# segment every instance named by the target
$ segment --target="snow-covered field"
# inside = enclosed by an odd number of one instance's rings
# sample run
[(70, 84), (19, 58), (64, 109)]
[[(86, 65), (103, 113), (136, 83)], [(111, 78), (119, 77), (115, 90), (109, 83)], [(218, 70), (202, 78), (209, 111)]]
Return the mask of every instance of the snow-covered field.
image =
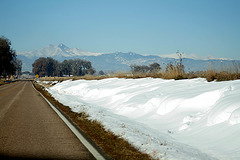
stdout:
[(107, 129), (124, 138), (142, 151), (151, 155), (155, 158), (168, 159), (204, 159), (202, 160), (211, 159), (235, 160), (240, 159), (240, 80), (221, 82), (208, 82), (204, 79), (178, 80), (168, 80), (148, 78), (138, 79), (125, 79), (111, 78), (100, 80), (82, 80), (72, 81), (70, 80), (59, 83), (47, 90), (62, 103), (71, 107), (72, 110), (76, 112), (84, 111), (90, 114), (91, 118), (100, 121)]

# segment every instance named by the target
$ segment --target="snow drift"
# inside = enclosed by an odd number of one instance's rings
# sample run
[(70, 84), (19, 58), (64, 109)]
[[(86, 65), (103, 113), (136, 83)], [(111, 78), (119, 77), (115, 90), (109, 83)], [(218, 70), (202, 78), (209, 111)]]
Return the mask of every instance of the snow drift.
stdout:
[(168, 159), (221, 159), (225, 160), (230, 159), (236, 160), (240, 158), (240, 80), (221, 82), (208, 82), (204, 79), (178, 80), (168, 80), (148, 78), (138, 79), (126, 79), (111, 78), (107, 79), (86, 81), (88, 80), (82, 80), (72, 81), (70, 80), (59, 83), (47, 90), (62, 103), (69, 106), (75, 112), (85, 111), (90, 114), (91, 118), (100, 121), (107, 129), (124, 138), (142, 151), (147, 153), (155, 158)]

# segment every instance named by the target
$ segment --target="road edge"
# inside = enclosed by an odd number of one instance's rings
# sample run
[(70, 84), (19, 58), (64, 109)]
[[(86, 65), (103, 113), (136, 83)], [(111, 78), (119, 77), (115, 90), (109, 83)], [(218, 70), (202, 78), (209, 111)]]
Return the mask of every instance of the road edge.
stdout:
[(89, 151), (97, 160), (105, 160), (110, 159), (103, 155), (102, 151), (99, 151), (99, 149), (96, 149), (96, 145), (95, 148), (92, 143), (87, 140), (86, 135), (84, 135), (83, 131), (80, 130), (78, 126), (77, 128), (76, 126), (68, 117), (52, 104), (48, 100), (48, 99), (43, 96), (42, 93), (41, 93), (35, 88), (33, 84), (32, 85), (32, 86), (43, 98), (56, 113), (69, 128), (79, 140)]

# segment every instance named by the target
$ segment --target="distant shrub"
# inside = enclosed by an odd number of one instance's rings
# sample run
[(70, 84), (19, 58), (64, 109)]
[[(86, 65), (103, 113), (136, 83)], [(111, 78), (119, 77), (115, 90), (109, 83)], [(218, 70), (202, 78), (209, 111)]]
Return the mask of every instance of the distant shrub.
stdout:
[(156, 63), (153, 63), (148, 66), (144, 65), (132, 65), (130, 66), (132, 74), (155, 74), (160, 73), (161, 69), (161, 68), (160, 64)]
[(105, 74), (102, 70), (98, 72), (98, 75), (104, 75)]
[(178, 58), (179, 56), (179, 61), (177, 62), (169, 62), (166, 66), (165, 72), (162, 73), (162, 77), (160, 78), (170, 79), (174, 79), (178, 80), (180, 79), (184, 79), (188, 77), (187, 74), (185, 74), (183, 62), (183, 57), (182, 57), (184, 53), (179, 53), (177, 50)]

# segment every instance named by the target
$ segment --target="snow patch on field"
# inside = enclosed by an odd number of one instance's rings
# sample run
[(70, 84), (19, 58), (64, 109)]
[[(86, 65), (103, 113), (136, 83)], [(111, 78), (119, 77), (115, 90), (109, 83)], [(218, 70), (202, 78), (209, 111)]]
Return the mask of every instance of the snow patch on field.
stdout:
[(225, 159), (240, 159), (240, 80), (221, 82), (208, 82), (204, 79), (200, 78), (188, 80), (168, 80), (148, 78), (138, 79), (126, 79), (111, 78), (100, 80), (90, 80), (64, 81), (49, 88), (48, 91), (58, 100), (65, 105), (67, 105), (75, 112), (79, 112), (84, 111), (90, 114), (91, 118), (100, 121), (107, 129), (124, 138), (142, 151), (149, 154), (155, 158), (166, 159)]

